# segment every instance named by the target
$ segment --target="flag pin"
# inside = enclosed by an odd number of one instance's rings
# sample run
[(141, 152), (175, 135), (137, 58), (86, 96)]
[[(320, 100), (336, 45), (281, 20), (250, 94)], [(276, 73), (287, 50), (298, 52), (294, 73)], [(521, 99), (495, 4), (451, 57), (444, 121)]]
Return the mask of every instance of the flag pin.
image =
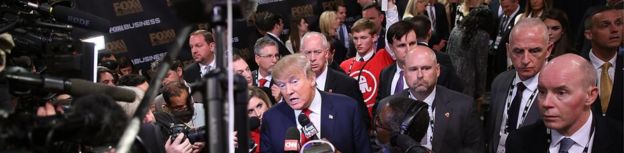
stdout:
[(450, 114), (451, 113), (447, 112), (443, 115), (445, 115), (445, 117), (449, 118)]
[(333, 119), (335, 117), (333, 115), (329, 114), (329, 119)]

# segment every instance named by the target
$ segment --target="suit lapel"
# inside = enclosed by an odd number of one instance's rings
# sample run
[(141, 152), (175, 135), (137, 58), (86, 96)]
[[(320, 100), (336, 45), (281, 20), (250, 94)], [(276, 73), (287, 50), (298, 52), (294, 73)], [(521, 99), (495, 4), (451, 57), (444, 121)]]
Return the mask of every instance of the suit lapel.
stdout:
[(285, 122), (286, 126), (284, 127), (296, 127), (297, 125), (296, 118), (294, 114), (294, 110), (291, 107), (284, 103), (282, 106), (284, 107), (278, 107), (279, 112), (283, 114), (283, 116), (285, 116), (287, 117), (287, 121)]
[(451, 115), (453, 115), (453, 110), (448, 106), (449, 102), (445, 97), (447, 95), (444, 90), (441, 89), (443, 88), (437, 87), (436, 90), (436, 95), (433, 104), (435, 107), (434, 109), (435, 113), (433, 135), (433, 139), (432, 146), (433, 150), (439, 150), (442, 146), (445, 134), (445, 132), (448, 127), (448, 123), (451, 118)]
[(389, 94), (395, 89), (392, 89), (392, 81), (397, 70), (396, 65), (396, 61), (394, 64), (390, 65), (391, 67), (389, 69), (387, 75), (388, 73), (388, 78), (390, 79), (388, 83), (388, 84), (384, 85), (387, 87), (385, 88), (389, 90), (387, 92), (389, 97), (391, 95), (393, 94)]
[[(327, 94), (322, 91), (318, 91), (321, 95), (321, 102), (322, 100), (321, 108), (322, 106), (321, 113), (321, 137), (319, 138), (326, 138), (330, 136), (335, 135), (334, 131), (335, 123), (334, 115), (336, 114), (333, 108), (332, 99), (329, 99)], [(331, 141), (331, 138), (327, 138), (330, 139)]]
[(325, 88), (321, 90), (332, 93), (335, 88), (336, 87), (332, 85), (336, 82), (335, 80), (336, 78), (334, 74), (329, 68), (328, 66), (327, 69), (325, 84)]
[[(500, 132), (500, 128), (502, 123), (502, 118), (504, 115), (505, 105), (507, 101), (508, 92), (511, 86), (511, 84), (515, 76), (515, 71), (513, 70), (509, 73), (505, 74), (505, 81), (504, 79), (502, 86), (504, 87), (497, 89), (502, 91), (498, 91), (504, 93), (496, 95), (495, 99), (493, 100), (497, 101), (495, 108), (497, 110), (495, 124), (496, 122), (494, 129), (495, 129)], [(501, 89), (506, 89), (504, 90)]]

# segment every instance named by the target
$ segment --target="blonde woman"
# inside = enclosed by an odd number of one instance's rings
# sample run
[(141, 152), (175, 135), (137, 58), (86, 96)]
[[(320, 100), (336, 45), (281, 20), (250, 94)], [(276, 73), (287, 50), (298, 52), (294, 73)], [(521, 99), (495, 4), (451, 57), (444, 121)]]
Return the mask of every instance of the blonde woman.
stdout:
[(421, 15), (425, 15), (425, 11), (427, 3), (428, 0), (409, 0), (406, 6), (406, 8), (403, 15), (403, 19), (410, 18), (414, 16)]
[(331, 38), (335, 38), (337, 34), (337, 30), (339, 26), (339, 19), (335, 11), (324, 11), (321, 15), (319, 21), (319, 27), (321, 31), (326, 37)]

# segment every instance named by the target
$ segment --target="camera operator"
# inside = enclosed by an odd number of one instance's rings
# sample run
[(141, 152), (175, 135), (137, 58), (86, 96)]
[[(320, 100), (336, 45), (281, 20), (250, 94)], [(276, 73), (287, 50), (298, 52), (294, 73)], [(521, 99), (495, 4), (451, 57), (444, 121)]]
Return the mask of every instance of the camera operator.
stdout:
[[(190, 97), (188, 92), (188, 88), (182, 83), (178, 81), (174, 81), (169, 83), (162, 88), (162, 93), (165, 104), (162, 108), (163, 112), (159, 112), (155, 114), (156, 122), (162, 127), (168, 131), (164, 131), (169, 135), (180, 135), (170, 131), (175, 131), (184, 133), (190, 131), (185, 129), (191, 129), (191, 130), (199, 128), (205, 125), (204, 121), (204, 115), (203, 104), (199, 103), (194, 103)], [(204, 142), (192, 142), (192, 152), (198, 152), (202, 150), (205, 144)], [(182, 130), (178, 131), (172, 128), (173, 125), (183, 125)]]
[[(405, 97), (395, 96), (391, 96), (380, 100), (380, 108), (374, 119), (375, 132), (377, 133), (377, 142), (381, 147), (380, 153), (395, 153), (402, 152), (403, 149), (398, 146), (390, 145), (391, 138), (392, 136), (401, 132), (401, 127), (409, 116), (410, 115), (414, 115), (413, 117), (406, 126), (402, 134), (409, 136), (412, 140), (420, 140), (426, 135), (429, 118), (426, 103)], [(418, 107), (424, 107), (424, 109), (418, 110)]]

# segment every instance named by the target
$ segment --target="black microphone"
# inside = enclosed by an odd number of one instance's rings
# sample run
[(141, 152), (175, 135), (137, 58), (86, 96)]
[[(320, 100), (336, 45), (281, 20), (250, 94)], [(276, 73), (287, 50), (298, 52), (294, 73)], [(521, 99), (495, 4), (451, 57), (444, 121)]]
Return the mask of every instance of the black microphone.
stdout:
[(248, 120), (249, 131), (250, 130), (255, 130), (259, 128), (260, 126), (260, 119), (257, 117), (250, 117)]
[(16, 81), (19, 86), (23, 84), (36, 87), (42, 87), (46, 89), (54, 90), (58, 90), (66, 92), (73, 96), (82, 96), (99, 93), (111, 96), (114, 100), (119, 101), (133, 102), (135, 100), (136, 94), (131, 90), (118, 87), (113, 87), (95, 83), (88, 81), (80, 79), (62, 79), (53, 77), (37, 75), (28, 73), (10, 73), (10, 68), (6, 70), (5, 77), (11, 81)]
[(21, 0), (18, 0), (19, 3), (26, 5), (26, 6), (51, 15), (59, 21), (66, 23), (83, 28), (88, 29), (94, 30), (106, 33), (108, 33), (110, 25), (110, 21), (100, 17), (93, 15), (89, 13), (77, 10), (62, 6), (55, 6), (41, 5)]
[(297, 153), (300, 149), (299, 140), (300, 142), (300, 136), (299, 132), (296, 127), (291, 127), (287, 129), (285, 137), (284, 146), (284, 151), (287, 152)]
[(425, 147), (421, 146), (420, 143), (417, 142), (410, 137), (404, 134), (396, 134), (391, 137), (391, 145), (400, 148), (401, 152), (410, 153), (428, 153), (429, 151), (430, 150)]
[(316, 140), (320, 139), (315, 135), (319, 132), (318, 131), (310, 121), (308, 117), (303, 113), (300, 113), (298, 117), (298, 120), (302, 127), (302, 130), (306, 138), (308, 138), (308, 140)]

